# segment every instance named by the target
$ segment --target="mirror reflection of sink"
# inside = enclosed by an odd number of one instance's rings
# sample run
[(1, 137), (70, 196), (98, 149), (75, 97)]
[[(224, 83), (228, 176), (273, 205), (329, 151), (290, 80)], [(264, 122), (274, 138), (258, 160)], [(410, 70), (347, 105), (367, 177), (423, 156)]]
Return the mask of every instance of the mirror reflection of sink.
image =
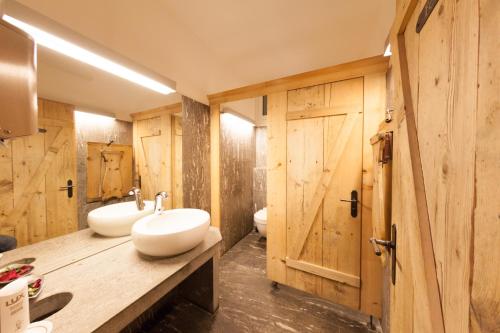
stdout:
[(197, 209), (174, 209), (165, 211), (160, 214), (156, 214), (144, 217), (139, 220), (133, 225), (132, 232), (132, 239), (135, 246), (138, 251), (144, 254), (152, 256), (173, 256), (187, 251), (193, 248), (202, 242), (209, 228), (210, 220), (210, 215), (205, 211)]
[(135, 201), (129, 201), (131, 202), (126, 202), (108, 205), (92, 210), (88, 215), (87, 221), (90, 228), (95, 232), (101, 235), (111, 237), (117, 237), (130, 235), (133, 224), (142, 217), (149, 215), (153, 213), (154, 203), (153, 201), (144, 201), (145, 207), (143, 211), (138, 210)]

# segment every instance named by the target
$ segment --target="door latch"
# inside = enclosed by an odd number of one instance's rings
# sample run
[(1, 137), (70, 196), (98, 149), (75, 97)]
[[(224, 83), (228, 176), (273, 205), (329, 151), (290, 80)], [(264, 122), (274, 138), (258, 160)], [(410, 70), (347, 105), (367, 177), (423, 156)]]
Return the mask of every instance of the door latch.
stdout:
[(358, 201), (359, 203), (358, 196), (358, 192), (355, 190), (354, 189), (351, 193), (351, 198), (350, 200), (342, 199), (339, 201), (344, 202), (350, 202), (351, 204), (351, 216), (353, 217), (357, 217), (358, 213)]
[(380, 246), (384, 246), (391, 255), (391, 269), (392, 281), (393, 285), (395, 284), (396, 272), (396, 259), (397, 237), (397, 229), (394, 223), (391, 228), (391, 240), (382, 240), (371, 237), (368, 241), (372, 244), (374, 251), (375, 255), (381, 256), (382, 252)]
[(73, 181), (70, 179), (68, 180), (67, 181), (67, 186), (64, 186), (59, 188), (60, 191), (67, 191), (67, 194), (68, 198), (72, 198), (73, 196), (73, 188), (77, 186), (73, 185)]

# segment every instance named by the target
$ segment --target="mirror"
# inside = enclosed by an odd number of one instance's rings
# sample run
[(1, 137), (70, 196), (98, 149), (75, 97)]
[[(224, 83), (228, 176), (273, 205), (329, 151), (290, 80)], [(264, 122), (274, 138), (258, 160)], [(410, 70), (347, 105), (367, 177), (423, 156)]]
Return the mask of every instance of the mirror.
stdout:
[(177, 93), (163, 95), (112, 75), (43, 47), (38, 47), (38, 77), (39, 133), (10, 140), (0, 146), (0, 183), (3, 189), (0, 193), (0, 236), (0, 251), (11, 249), (16, 241), (19, 247), (87, 228), (87, 214), (94, 209), (107, 205), (134, 200), (128, 191), (134, 186), (142, 188), (144, 200), (152, 200), (156, 192), (165, 191), (170, 195), (164, 204), (165, 208), (183, 207), (182, 167), (183, 97)]

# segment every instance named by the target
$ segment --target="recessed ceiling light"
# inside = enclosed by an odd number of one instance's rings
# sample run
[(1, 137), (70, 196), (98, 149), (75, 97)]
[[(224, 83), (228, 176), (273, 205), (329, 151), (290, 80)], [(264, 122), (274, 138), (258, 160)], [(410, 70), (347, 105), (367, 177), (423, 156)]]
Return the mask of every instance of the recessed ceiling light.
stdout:
[(165, 95), (175, 92), (175, 90), (162, 83), (148, 77), (106, 58), (94, 53), (68, 41), (58, 37), (22, 21), (5, 14), (1, 17), (6, 21), (29, 34), (35, 39), (36, 43), (72, 58), (124, 79)]

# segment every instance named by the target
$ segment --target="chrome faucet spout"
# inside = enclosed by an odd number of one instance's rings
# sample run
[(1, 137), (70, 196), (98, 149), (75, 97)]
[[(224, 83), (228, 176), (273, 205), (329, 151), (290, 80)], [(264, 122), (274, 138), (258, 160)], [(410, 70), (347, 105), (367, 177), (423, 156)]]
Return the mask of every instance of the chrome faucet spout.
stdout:
[(155, 205), (154, 210), (155, 214), (160, 214), (164, 211), (163, 206), (163, 200), (167, 199), (168, 197), (168, 193), (164, 191), (160, 191), (162, 192), (158, 192), (155, 197)]
[(141, 211), (144, 210), (145, 205), (143, 200), (141, 190), (138, 188), (134, 187), (127, 193), (130, 195), (134, 195), (137, 208), (137, 209)]

